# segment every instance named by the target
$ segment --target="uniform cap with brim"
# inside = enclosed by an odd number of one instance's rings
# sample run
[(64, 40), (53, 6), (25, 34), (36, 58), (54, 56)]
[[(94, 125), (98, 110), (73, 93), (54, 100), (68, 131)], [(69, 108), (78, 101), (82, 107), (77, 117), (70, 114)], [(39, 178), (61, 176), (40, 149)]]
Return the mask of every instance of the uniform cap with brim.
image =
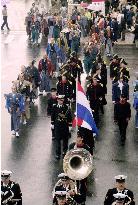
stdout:
[(114, 54), (113, 59), (118, 59), (118, 55), (116, 54)]
[(55, 191), (55, 195), (61, 197), (66, 196), (67, 192), (65, 191)]
[(62, 173), (61, 172), (58, 176), (58, 178), (63, 179), (68, 179), (70, 178), (66, 175), (68, 174)]
[(127, 62), (123, 59), (121, 59), (120, 63), (124, 63), (122, 64), (127, 65)]
[(60, 99), (64, 99), (65, 95), (58, 95), (57, 98)]
[(118, 194), (113, 194), (113, 196), (114, 196), (116, 201), (124, 201), (126, 197), (126, 195), (121, 193), (116, 193)]
[(4, 177), (11, 176), (12, 172), (8, 170), (4, 170), (2, 171), (1, 172), (1, 177)]
[(114, 177), (116, 180), (116, 182), (125, 182), (125, 181), (127, 177), (128, 176), (122, 175), (118, 175)]

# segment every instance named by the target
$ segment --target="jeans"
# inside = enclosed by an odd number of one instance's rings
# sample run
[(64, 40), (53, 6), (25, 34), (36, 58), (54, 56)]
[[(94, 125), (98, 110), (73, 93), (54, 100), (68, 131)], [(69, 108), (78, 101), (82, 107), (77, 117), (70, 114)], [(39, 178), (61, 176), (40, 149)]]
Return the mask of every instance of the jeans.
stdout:
[(15, 132), (19, 131), (20, 121), (20, 117), (21, 117), (19, 112), (13, 111), (15, 112), (11, 113), (11, 131), (14, 130)]
[(106, 46), (106, 54), (112, 56), (113, 54), (112, 42), (111, 39), (107, 39)]
[(3, 23), (1, 27), (1, 30), (3, 30), (3, 28), (6, 24), (6, 26), (9, 31), (9, 28), (7, 20), (7, 16), (3, 16)]

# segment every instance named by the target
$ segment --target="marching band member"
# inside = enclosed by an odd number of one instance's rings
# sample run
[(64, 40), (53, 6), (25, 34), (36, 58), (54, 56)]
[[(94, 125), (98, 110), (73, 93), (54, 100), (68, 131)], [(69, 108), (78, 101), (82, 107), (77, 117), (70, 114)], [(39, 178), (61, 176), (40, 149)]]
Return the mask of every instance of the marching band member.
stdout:
[(68, 144), (69, 134), (71, 132), (72, 124), (72, 117), (71, 112), (67, 105), (65, 104), (64, 103), (64, 96), (60, 95), (57, 98), (58, 103), (53, 108), (51, 116), (51, 129), (55, 129), (56, 148), (56, 159), (58, 160), (60, 159), (61, 151), (61, 141), (63, 141), (63, 156), (65, 155), (68, 148)]
[(125, 179), (126, 181), (127, 176), (123, 175), (118, 175), (116, 176), (115, 177), (116, 183), (116, 187), (112, 189), (109, 189), (107, 193), (104, 201), (104, 205), (110, 205), (115, 201), (115, 197), (114, 194), (121, 193), (126, 195), (127, 197), (127, 203), (129, 200), (129, 205), (135, 205), (134, 197), (133, 192), (126, 188)]
[(12, 172), (7, 170), (3, 170), (2, 172), (1, 170), (1, 204), (4, 205), (22, 205), (22, 195), (21, 190), (19, 184), (10, 180), (10, 179)]

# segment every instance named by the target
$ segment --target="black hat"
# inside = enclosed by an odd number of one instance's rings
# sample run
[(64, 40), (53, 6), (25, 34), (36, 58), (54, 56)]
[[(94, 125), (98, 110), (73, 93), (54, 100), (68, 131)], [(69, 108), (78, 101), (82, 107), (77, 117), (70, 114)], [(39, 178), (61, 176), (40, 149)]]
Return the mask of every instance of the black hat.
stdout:
[(8, 6), (4, 5), (2, 6), (6, 8)]
[(118, 59), (118, 55), (116, 54), (114, 54), (113, 59), (117, 59), (116, 60)]
[(120, 98), (127, 98), (126, 95), (122, 94), (121, 94)]
[(56, 92), (58, 90), (55, 88), (51, 88), (51, 92)]
[(30, 63), (35, 64), (36, 60), (34, 60)]
[(127, 65), (127, 62), (123, 59), (119, 62), (124, 64)]

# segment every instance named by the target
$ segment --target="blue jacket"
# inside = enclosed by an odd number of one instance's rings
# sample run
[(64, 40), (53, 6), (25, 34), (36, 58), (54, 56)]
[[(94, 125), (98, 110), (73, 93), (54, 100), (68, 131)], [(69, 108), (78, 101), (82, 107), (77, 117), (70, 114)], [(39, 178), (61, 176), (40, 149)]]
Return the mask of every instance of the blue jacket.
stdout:
[(112, 87), (112, 101), (119, 102), (121, 94), (125, 95), (128, 101), (129, 97), (129, 85), (127, 83), (123, 82), (122, 93), (121, 92), (121, 91), (118, 85), (120, 84), (117, 82), (113, 84)]
[(134, 100), (133, 105), (134, 109), (138, 110), (138, 91), (136, 91), (135, 93), (134, 91), (133, 97), (134, 95)]
[(10, 94), (5, 95), (6, 99), (6, 107), (8, 110), (9, 112), (10, 107), (13, 112), (17, 111), (17, 108), (19, 108), (20, 112), (26, 111), (25, 110), (25, 102), (23, 96), (24, 95), (22, 95), (18, 93), (17, 92), (14, 96), (13, 93), (8, 93)]

